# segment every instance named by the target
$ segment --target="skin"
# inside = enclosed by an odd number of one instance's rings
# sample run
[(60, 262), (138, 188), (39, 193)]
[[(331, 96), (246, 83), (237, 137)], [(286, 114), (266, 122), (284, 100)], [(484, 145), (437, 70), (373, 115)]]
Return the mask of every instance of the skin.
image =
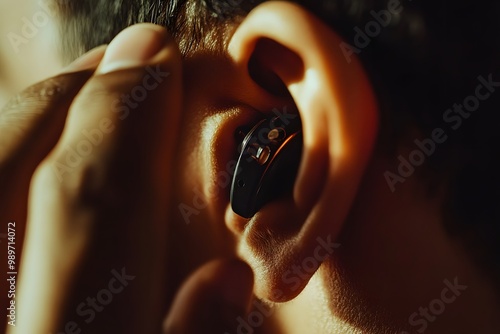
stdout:
[[(280, 2), (261, 5), (238, 26), (229, 28), (226, 54), (197, 50), (182, 60), (175, 41), (160, 27), (142, 24), (125, 30), (107, 47), (97, 48), (64, 70), (57, 49), (41, 41), (45, 35), (58, 36), (50, 24), (17, 56), (7, 47), (1, 47), (0, 104), (16, 91), (48, 77), (57, 77), (24, 91), (16, 102), (35, 97), (37, 102), (24, 105), (12, 102), (0, 113), (0, 141), (1, 221), (17, 220), (17, 256), (19, 260), (25, 223), (27, 227), (18, 284), (17, 327), (9, 327), (9, 333), (42, 333), (62, 331), (75, 316), (74, 307), (106, 286), (113, 268), (136, 276), (119, 301), (110, 305), (84, 328), (94, 333), (109, 332), (110, 325), (116, 333), (158, 332), (162, 324), (166, 333), (237, 332), (239, 314), (249, 323), (246, 312), (260, 312), (267, 321), (253, 329), (277, 333), (385, 333), (422, 331), (428, 333), (496, 333), (500, 329), (496, 315), (499, 311), (494, 284), (476, 265), (459, 240), (451, 238), (443, 229), (444, 186), (431, 197), (417, 172), (392, 193), (383, 176), (386, 170), (397, 170), (397, 159), (377, 153), (378, 111), (373, 89), (358, 59), (347, 65), (339, 47), (340, 37), (300, 7)], [(304, 125), (304, 157), (293, 194), (266, 206), (249, 222), (234, 215), (228, 205), (228, 187), (216, 179), (235, 156), (236, 144), (232, 138), (237, 126), (251, 124), (273, 109), (296, 106)], [(124, 121), (109, 105), (143, 84), (148, 68), (158, 67), (170, 75), (137, 106), (130, 100), (123, 101), (132, 111)], [(67, 147), (81, 144), (83, 129), (111, 129), (97, 146), (61, 179), (52, 166), (67, 161)], [(468, 286), (439, 316), (421, 315), (426, 324), (412, 325), (407, 319), (441, 295), (447, 279)], [(247, 67), (252, 55), (260, 59), (260, 70), (275, 73), (284, 83), (290, 95), (273, 95), (252, 79)], [(15, 19), (33, 13), (34, 1), (26, 1), (1, 29), (2, 36), (23, 22)], [(329, 257), (306, 264), (321, 243), (317, 240), (333, 240), (337, 246)], [(186, 220), (178, 209), (181, 202), (192, 207), (196, 198), (208, 204)], [(65, 91), (47, 99), (40, 98), (40, 90), (58, 84)], [(252, 292), (270, 304), (272, 316), (250, 302)], [(47, 66), (25, 60), (36, 52), (54, 61)], [(396, 155), (407, 153), (414, 136), (410, 134)], [(240, 256), (248, 265), (238, 260), (216, 260), (192, 272), (208, 260)], [(18, 115), (16, 132), (6, 115)], [(27, 62), (32, 66), (25, 76), (19, 68)], [(267, 328), (277, 322), (281, 328)]]
[[(0, 56), (2, 67), (0, 78), (0, 104), (4, 105), (12, 96), (29, 85), (54, 75), (62, 68), (62, 61), (58, 51), (57, 40), (53, 38), (58, 35), (58, 28), (52, 11), (47, 12), (45, 8), (40, 6), (38, 1), (31, 0), (23, 1), (7, 0), (1, 2), (0, 7), (2, 18), (0, 28), (3, 37), (0, 42)], [(40, 21), (40, 27), (35, 26), (34, 30), (27, 29), (23, 31), (25, 20), (33, 24), (33, 17), (36, 15), (49, 18), (45, 21)], [(34, 61), (32, 56), (36, 53), (42, 61)]]

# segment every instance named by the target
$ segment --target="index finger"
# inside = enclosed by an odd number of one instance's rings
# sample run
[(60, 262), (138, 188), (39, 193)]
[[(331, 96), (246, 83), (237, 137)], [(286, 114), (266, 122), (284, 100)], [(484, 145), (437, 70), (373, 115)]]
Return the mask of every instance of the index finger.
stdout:
[[(103, 55), (104, 46), (91, 51), (76, 61), (61, 74), (33, 85), (18, 94), (7, 103), (0, 112), (0, 223), (2, 227), (1, 233), (7, 233), (7, 222), (16, 222), (17, 259), (20, 259), (26, 222), (29, 185), (33, 172), (41, 161), (55, 145), (61, 134), (70, 104), (78, 92), (91, 76), (93, 72)], [(0, 307), (7, 307), (7, 276), (5, 270), (0, 276)], [(1, 247), (0, 256), (7, 260), (7, 247)], [(0, 327), (5, 327), (6, 321), (5, 316), (0, 322)]]

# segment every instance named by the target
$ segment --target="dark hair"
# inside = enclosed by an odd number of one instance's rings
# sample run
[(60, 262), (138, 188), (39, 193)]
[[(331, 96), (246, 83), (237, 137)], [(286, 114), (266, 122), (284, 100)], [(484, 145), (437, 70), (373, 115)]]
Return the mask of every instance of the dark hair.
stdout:
[[(143, 22), (150, 22), (165, 26), (179, 41), (181, 49), (185, 54), (197, 47), (208, 47), (205, 36), (211, 31), (215, 32), (222, 24), (227, 23), (246, 13), (260, 1), (230, 0), (226, 1), (174, 0), (87, 0), (83, 1), (71, 0), (51, 0), (57, 2), (63, 41), (61, 47), (67, 62), (71, 61), (91, 48), (108, 43), (124, 28), (133, 24)], [(222, 42), (222, 36), (214, 33), (208, 42), (215, 48), (218, 42)]]
[[(474, 93), (480, 75), (487, 79), (491, 73), (495, 81), (499, 80), (500, 41), (498, 35), (500, 28), (500, 2), (484, 0), (428, 1), (418, 0), (400, 0), (404, 9), (358, 54), (371, 78), (379, 100), (381, 113), (381, 133), (378, 145), (379, 153), (391, 154), (410, 128), (419, 128), (422, 138), (431, 136), (432, 129), (449, 127), (443, 120), (443, 114), (456, 103), (462, 103), (466, 97)], [(459, 129), (448, 133), (450, 139), (439, 147), (426, 163), (426, 171), (430, 172), (426, 179), (431, 185), (439, 183), (437, 179), (447, 180), (448, 190), (447, 227), (451, 234), (459, 236), (495, 276), (500, 279), (500, 214), (498, 201), (500, 197), (500, 176), (496, 173), (500, 164), (499, 143), (500, 93), (496, 93), (481, 105)], [(239, 20), (262, 0), (190, 0), (69, 0), (61, 4), (64, 53), (71, 59), (93, 47), (108, 42), (122, 29), (137, 22), (152, 22), (168, 27), (180, 43), (182, 52), (186, 54), (198, 46), (215, 48), (225, 41), (218, 28), (230, 22)], [(297, 0), (296, 2), (307, 8), (342, 35), (346, 42), (354, 46), (355, 26), (363, 30), (366, 24), (374, 19), (373, 13), (387, 8), (391, 0)]]

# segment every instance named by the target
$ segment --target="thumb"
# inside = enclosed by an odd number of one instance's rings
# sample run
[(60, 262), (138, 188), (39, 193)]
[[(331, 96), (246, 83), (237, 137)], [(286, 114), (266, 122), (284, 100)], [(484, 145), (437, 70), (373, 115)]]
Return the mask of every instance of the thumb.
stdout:
[(173, 303), (170, 311), (164, 323), (164, 334), (179, 334), (183, 333), (196, 334), (234, 332), (237, 327), (237, 318), (248, 312), (252, 296), (253, 286), (253, 274), (249, 266), (244, 262), (236, 259), (232, 260), (219, 260), (210, 262), (199, 269), (187, 279), (179, 291)]

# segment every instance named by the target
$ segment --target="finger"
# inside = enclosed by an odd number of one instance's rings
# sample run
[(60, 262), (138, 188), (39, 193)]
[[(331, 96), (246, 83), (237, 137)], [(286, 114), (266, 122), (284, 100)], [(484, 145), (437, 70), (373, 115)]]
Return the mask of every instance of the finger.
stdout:
[(235, 332), (238, 326), (237, 317), (245, 315), (249, 308), (253, 289), (253, 274), (249, 266), (240, 260), (227, 260), (223, 261), (214, 261), (197, 270), (182, 286), (173, 303), (170, 311), (164, 323), (164, 334), (197, 334)]
[(79, 59), (67, 68), (65, 73), (38, 83), (26, 89), (13, 98), (0, 112), (0, 222), (5, 223), (9, 220), (16, 220), (21, 228), (25, 221), (28, 189), (31, 177), (36, 167), (54, 146), (61, 134), (69, 106), (80, 89), (90, 77), (103, 55), (104, 48), (100, 47), (90, 52)]
[[(141, 24), (126, 29), (111, 42), (98, 69), (81, 90), (71, 106), (60, 140), (35, 173), (30, 193), (29, 226), (19, 285), (19, 318), (33, 319), (14, 328), (20, 333), (38, 331), (59, 332), (75, 316), (73, 312), (83, 300), (101, 290), (112, 270), (123, 270), (135, 278), (119, 296), (125, 302), (113, 304), (106, 308), (106, 314), (78, 324), (83, 330), (97, 334), (107, 332), (112, 321), (114, 331), (122, 333), (152, 332), (161, 324), (161, 285), (164, 275), (162, 268), (166, 234), (166, 205), (169, 189), (170, 170), (175, 147), (181, 105), (181, 58), (177, 46), (165, 29), (149, 24)], [(36, 276), (36, 282), (29, 281)]]
[(101, 46), (89, 52), (74, 62), (59, 75), (45, 80), (29, 87), (12, 98), (0, 111), (0, 170), (4, 170), (13, 165), (36, 166), (54, 145), (57, 141), (61, 133), (69, 106), (80, 89), (91, 76), (104, 54), (105, 46)]
[[(7, 223), (15, 222), (16, 269), (18, 267), (23, 244), (27, 210), (29, 184), (34, 170), (56, 143), (61, 133), (70, 103), (84, 84), (91, 76), (93, 71), (97, 66), (104, 53), (104, 48), (100, 47), (83, 56), (65, 69), (64, 73), (36, 84), (24, 90), (8, 102), (0, 112), (0, 234), (7, 234)], [(0, 307), (7, 308), (7, 276), (5, 270), (0, 276)], [(5, 239), (0, 251), (0, 258), (7, 259), (7, 247)], [(5, 327), (5, 316), (0, 322), (0, 327)]]
[[(181, 66), (180, 54), (172, 38), (163, 28), (150, 24), (141, 24), (127, 29), (115, 38), (108, 49), (100, 66), (93, 77), (89, 80), (75, 100), (73, 104), (61, 139), (49, 160), (54, 163), (58, 161), (58, 180), (69, 184), (74, 180), (72, 171), (78, 171), (84, 158), (99, 160), (103, 157), (109, 158), (112, 151), (115, 158), (134, 157), (126, 162), (128, 178), (131, 168), (142, 168), (148, 164), (163, 175), (168, 173), (170, 163), (158, 158), (164, 156), (171, 156), (177, 134), (180, 113), (181, 95)], [(121, 154), (121, 149), (127, 150), (128, 154)], [(163, 152), (159, 155), (153, 152)], [(120, 172), (121, 168), (113, 172)], [(136, 43), (131, 42), (137, 39)]]

